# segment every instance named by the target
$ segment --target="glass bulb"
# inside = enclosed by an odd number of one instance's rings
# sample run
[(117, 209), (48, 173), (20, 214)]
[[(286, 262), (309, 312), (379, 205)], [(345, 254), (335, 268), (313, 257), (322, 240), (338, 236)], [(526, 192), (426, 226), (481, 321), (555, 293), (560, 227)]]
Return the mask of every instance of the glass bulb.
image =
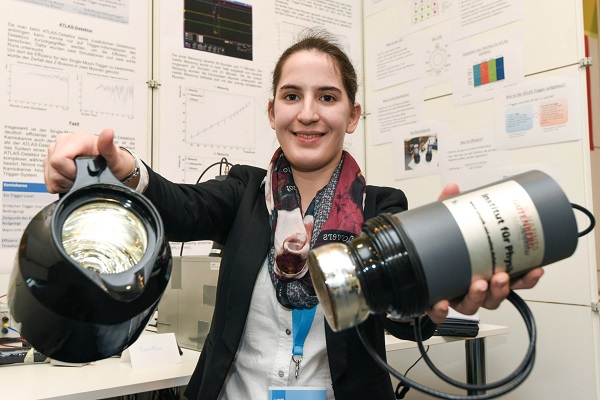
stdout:
[(122, 272), (130, 269), (138, 263), (146, 252), (148, 245), (148, 235), (144, 225), (137, 215), (118, 203), (102, 202), (94, 202), (78, 208), (67, 217), (62, 230), (62, 240), (63, 248), (70, 257), (84, 268), (103, 274), (110, 274)]

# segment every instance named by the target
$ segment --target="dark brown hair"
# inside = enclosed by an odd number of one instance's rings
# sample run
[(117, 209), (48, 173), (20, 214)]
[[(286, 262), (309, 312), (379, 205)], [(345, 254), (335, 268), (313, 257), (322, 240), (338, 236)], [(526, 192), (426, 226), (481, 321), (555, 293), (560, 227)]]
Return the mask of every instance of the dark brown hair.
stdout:
[(334, 61), (335, 65), (341, 76), (344, 87), (350, 100), (350, 106), (354, 106), (358, 85), (356, 71), (349, 58), (333, 36), (324, 30), (309, 29), (302, 32), (298, 41), (285, 50), (279, 58), (273, 71), (272, 86), (273, 96), (276, 97), (276, 90), (280, 80), (284, 64), (291, 55), (303, 51), (316, 51), (327, 55)]

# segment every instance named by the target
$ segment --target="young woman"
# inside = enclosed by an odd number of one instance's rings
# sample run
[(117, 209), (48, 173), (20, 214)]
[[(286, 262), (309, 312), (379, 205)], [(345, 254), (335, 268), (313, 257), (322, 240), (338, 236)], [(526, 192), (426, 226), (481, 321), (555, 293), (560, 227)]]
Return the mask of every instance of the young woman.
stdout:
[[(160, 211), (169, 239), (175, 241), (212, 240), (224, 244), (214, 316), (199, 362), (185, 393), (191, 399), (267, 399), (268, 387), (320, 387), (326, 391), (327, 399), (394, 399), (390, 376), (375, 364), (352, 329), (334, 333), (325, 322), (307, 271), (306, 259), (309, 249), (327, 243), (327, 238), (359, 234), (363, 221), (384, 212), (396, 213), (407, 208), (407, 202), (403, 193), (397, 189), (367, 186), (359, 167), (350, 154), (343, 150), (344, 135), (355, 132), (361, 113), (361, 106), (355, 100), (357, 85), (356, 73), (349, 59), (326, 34), (311, 32), (283, 53), (273, 72), (273, 98), (268, 105), (268, 117), (280, 144), (267, 169), (238, 165), (232, 168), (225, 181), (210, 181), (194, 185), (172, 183), (160, 176), (131, 154), (113, 143), (114, 133), (107, 129), (98, 136), (80, 133), (61, 134), (50, 147), (44, 163), (46, 186), (51, 193), (68, 191), (76, 173), (73, 159), (78, 156), (102, 154), (113, 174), (146, 195)], [(472, 314), (481, 306), (494, 309), (508, 295), (509, 275), (497, 273), (489, 284), (482, 280), (473, 283), (468, 294), (453, 306), (460, 312)], [(373, 315), (363, 324), (370, 340), (381, 355), (385, 356), (384, 329), (401, 338), (412, 339), (412, 329), (407, 323), (395, 322), (383, 315)], [(422, 329), (426, 337), (433, 333), (436, 324), (446, 317), (449, 301), (440, 301), (422, 318)], [(512, 284), (515, 289), (533, 287), (543, 272), (537, 269)], [(442, 196), (458, 193), (456, 186), (448, 186)], [(303, 345), (302, 356), (292, 354), (297, 344)], [(308, 331), (304, 338), (297, 332)]]

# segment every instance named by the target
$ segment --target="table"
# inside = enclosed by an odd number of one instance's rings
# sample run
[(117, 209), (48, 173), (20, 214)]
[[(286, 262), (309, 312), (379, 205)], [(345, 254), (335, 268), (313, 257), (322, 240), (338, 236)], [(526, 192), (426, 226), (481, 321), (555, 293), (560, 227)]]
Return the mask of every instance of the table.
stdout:
[[(5, 398), (29, 400), (51, 399), (60, 400), (75, 400), (100, 399), (187, 385), (200, 355), (198, 351), (183, 349), (182, 363), (164, 365), (156, 367), (133, 369), (129, 362), (123, 362), (117, 357), (110, 358), (79, 367), (71, 366), (59, 366), (48, 364), (16, 364), (0, 366), (0, 380), (2, 384), (2, 393), (8, 394)], [(468, 369), (468, 380), (472, 383), (485, 383), (485, 373), (484, 338), (507, 333), (509, 328), (493, 325), (479, 324), (479, 335), (475, 338), (443, 337), (435, 336), (425, 341), (425, 345), (433, 345), (466, 340), (466, 349)], [(398, 339), (386, 334), (386, 351), (395, 351), (417, 347), (415, 342)]]
[[(443, 336), (433, 336), (429, 339), (423, 342), (424, 346), (441, 344), (459, 341), (465, 341), (466, 373), (467, 383), (472, 384), (486, 384), (486, 378), (485, 341), (486, 337), (494, 336), (508, 333), (508, 327), (488, 324), (479, 324), (479, 331), (477, 336), (472, 338)], [(398, 339), (390, 335), (386, 335), (386, 352), (395, 351), (417, 347), (417, 343), (412, 341)], [(481, 391), (469, 391), (469, 394), (477, 394), (482, 393)]]
[(201, 352), (183, 349), (182, 363), (163, 365), (159, 367), (154, 367), (133, 369), (129, 362), (123, 362), (117, 357), (110, 358), (79, 367), (73, 366), (57, 366), (49, 364), (16, 364), (0, 366), (0, 378), (2, 389), (6, 399), (34, 400), (41, 399), (79, 400), (100, 399), (187, 385)]

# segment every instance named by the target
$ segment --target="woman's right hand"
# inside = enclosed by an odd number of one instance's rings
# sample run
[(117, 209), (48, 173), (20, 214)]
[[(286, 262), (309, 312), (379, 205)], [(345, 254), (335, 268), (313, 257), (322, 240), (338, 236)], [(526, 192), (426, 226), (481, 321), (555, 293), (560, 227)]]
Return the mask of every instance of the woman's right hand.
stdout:
[[(68, 191), (73, 185), (76, 175), (75, 158), (81, 156), (91, 156), (102, 155), (105, 159), (110, 170), (117, 179), (122, 180), (135, 169), (135, 160), (131, 154), (114, 144), (114, 130), (105, 128), (98, 136), (86, 133), (62, 133), (57, 136), (54, 143), (50, 144), (47, 155), (43, 160), (45, 185), (49, 193), (60, 193)], [(134, 188), (137, 180), (129, 183)]]

